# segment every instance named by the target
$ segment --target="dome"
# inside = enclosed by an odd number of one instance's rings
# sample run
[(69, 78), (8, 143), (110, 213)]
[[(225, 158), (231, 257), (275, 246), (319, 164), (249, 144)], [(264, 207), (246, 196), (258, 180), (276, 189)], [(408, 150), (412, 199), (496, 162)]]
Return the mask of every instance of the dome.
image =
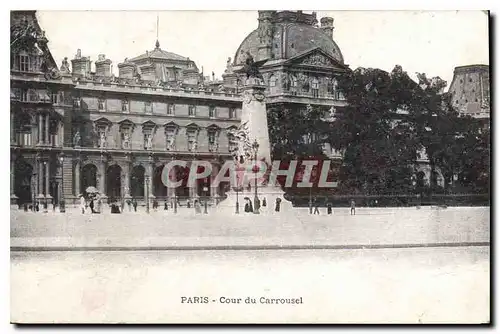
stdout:
[[(271, 59), (288, 59), (314, 48), (319, 47), (334, 59), (343, 64), (344, 60), (340, 49), (330, 36), (334, 27), (330, 27), (330, 34), (324, 28), (302, 22), (286, 22), (286, 20), (282, 20), (273, 23), (273, 32), (271, 50)], [(235, 55), (234, 65), (238, 65), (244, 63), (247, 50), (257, 60), (258, 50), (260, 45), (259, 32), (258, 28), (249, 34), (240, 45)]]

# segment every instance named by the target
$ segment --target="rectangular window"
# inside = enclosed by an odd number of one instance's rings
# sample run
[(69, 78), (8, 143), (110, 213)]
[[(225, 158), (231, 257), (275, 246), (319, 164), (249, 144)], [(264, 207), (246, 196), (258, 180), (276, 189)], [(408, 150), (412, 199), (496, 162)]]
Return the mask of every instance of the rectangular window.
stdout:
[(215, 141), (216, 137), (215, 132), (209, 132), (208, 135), (208, 140), (210, 145), (215, 144)]
[(54, 104), (58, 104), (58, 96), (59, 96), (57, 91), (51, 91), (50, 93), (51, 103)]
[(32, 146), (32, 137), (30, 132), (23, 132), (25, 131), (18, 133), (18, 139), (17, 137), (18, 143), (18, 145), (23, 146)]
[(73, 102), (73, 106), (76, 108), (80, 108), (81, 103), (81, 99), (79, 98), (74, 98)]
[(231, 119), (235, 118), (236, 112), (235, 108), (229, 108), (229, 118)]
[(129, 104), (128, 100), (122, 100), (122, 112), (128, 112), (129, 110)]
[(148, 113), (153, 113), (153, 105), (151, 101), (145, 101), (145, 112)]
[(99, 98), (98, 101), (98, 111), (105, 111), (105, 100), (101, 98)]
[(28, 90), (26, 89), (22, 89), (21, 92), (21, 101), (26, 102), (28, 102)]
[(188, 116), (196, 116), (196, 106), (192, 105), (190, 105), (188, 109)]
[(312, 93), (313, 97), (317, 98), (319, 95), (319, 90), (315, 88), (312, 88)]
[(228, 150), (229, 152), (233, 152), (238, 148), (238, 144), (235, 137), (233, 135), (229, 135), (228, 138)]
[(38, 56), (34, 56), (29, 58), (29, 71), (32, 72), (38, 72), (39, 70), (39, 58)]
[(174, 115), (175, 109), (175, 105), (173, 104), (168, 104), (167, 107), (167, 115)]
[(209, 109), (209, 118), (215, 118), (216, 116), (215, 117), (216, 113), (216, 108), (214, 106), (210, 106)]
[(20, 64), (19, 69), (21, 71), (28, 72), (29, 70), (29, 56), (25, 55), (21, 55), (19, 56), (20, 60)]

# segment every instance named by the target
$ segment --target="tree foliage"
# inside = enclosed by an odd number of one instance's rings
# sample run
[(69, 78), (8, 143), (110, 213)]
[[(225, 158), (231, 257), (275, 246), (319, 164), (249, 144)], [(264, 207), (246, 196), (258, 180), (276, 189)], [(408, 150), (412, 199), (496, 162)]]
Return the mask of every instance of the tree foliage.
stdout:
[[(305, 109), (274, 106), (268, 109), (268, 119), (273, 159), (300, 159), (323, 156), (323, 143), (329, 143), (331, 147), (343, 153), (343, 161), (339, 171), (340, 193), (386, 194), (418, 192), (416, 173), (420, 162), (419, 157), (422, 152), (426, 153), (431, 171), (431, 177), (429, 191), (448, 191), (451, 185), (457, 191), (489, 192), (490, 134), (481, 121), (470, 117), (461, 117), (451, 104), (450, 94), (443, 92), (447, 83), (438, 77), (428, 78), (424, 73), (417, 73), (417, 81), (413, 80), (399, 65), (389, 73), (380, 69), (360, 68), (346, 73), (338, 78), (339, 87), (346, 100), (346, 106), (337, 108), (333, 122), (325, 120), (325, 108), (309, 106)], [(442, 174), (444, 189), (437, 186), (437, 170)], [(316, 136), (306, 137), (313, 132)]]

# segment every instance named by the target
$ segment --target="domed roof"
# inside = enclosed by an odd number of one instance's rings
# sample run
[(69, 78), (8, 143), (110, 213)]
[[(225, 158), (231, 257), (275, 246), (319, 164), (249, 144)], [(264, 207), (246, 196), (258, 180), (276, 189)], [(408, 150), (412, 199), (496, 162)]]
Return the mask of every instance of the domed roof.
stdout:
[[(340, 63), (344, 63), (343, 57), (340, 49), (330, 36), (329, 36), (321, 29), (317, 27), (300, 23), (274, 23), (274, 33), (272, 43), (272, 59), (286, 59), (291, 58), (297, 55), (314, 48), (319, 47), (325, 52)], [(234, 61), (234, 65), (238, 65), (244, 63), (247, 50), (256, 60), (260, 43), (258, 33), (258, 28), (249, 34), (241, 44), (237, 50)]]
[(159, 41), (156, 41), (155, 49), (151, 51), (147, 51), (147, 52), (131, 59), (129, 61), (133, 62), (145, 59), (150, 59), (155, 58), (153, 59), (168, 60), (187, 61), (190, 59), (189, 58), (170, 52), (161, 49), (160, 46)]

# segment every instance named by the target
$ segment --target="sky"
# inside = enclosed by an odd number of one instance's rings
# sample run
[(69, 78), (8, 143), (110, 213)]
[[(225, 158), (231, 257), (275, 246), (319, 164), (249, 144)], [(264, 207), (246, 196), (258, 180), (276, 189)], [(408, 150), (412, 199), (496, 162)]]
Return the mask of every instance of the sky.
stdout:
[[(37, 15), (41, 26), (49, 40), (49, 47), (59, 66), (64, 57), (73, 58), (78, 48), (82, 50), (82, 56), (90, 56), (94, 62), (101, 53), (113, 61), (113, 73), (118, 74), (117, 64), (154, 48), (157, 35), (162, 49), (187, 57), (196, 62), (199, 69), (203, 67), (205, 75), (210, 75), (212, 70), (219, 79), (225, 68), (228, 57), (233, 58), (239, 45), (250, 32), (257, 28), (257, 11), (39, 11)], [(422, 72), (431, 77), (439, 76), (451, 84), (454, 67), (471, 64), (489, 64), (488, 17), (483, 11), (317, 11), (318, 20), (325, 16), (334, 17), (334, 28), (333, 38), (342, 51), (345, 63), (353, 69), (360, 67), (372, 67), (390, 71), (396, 65), (400, 65), (415, 79), (415, 72)], [(159, 20), (159, 27), (157, 32), (157, 16)]]

